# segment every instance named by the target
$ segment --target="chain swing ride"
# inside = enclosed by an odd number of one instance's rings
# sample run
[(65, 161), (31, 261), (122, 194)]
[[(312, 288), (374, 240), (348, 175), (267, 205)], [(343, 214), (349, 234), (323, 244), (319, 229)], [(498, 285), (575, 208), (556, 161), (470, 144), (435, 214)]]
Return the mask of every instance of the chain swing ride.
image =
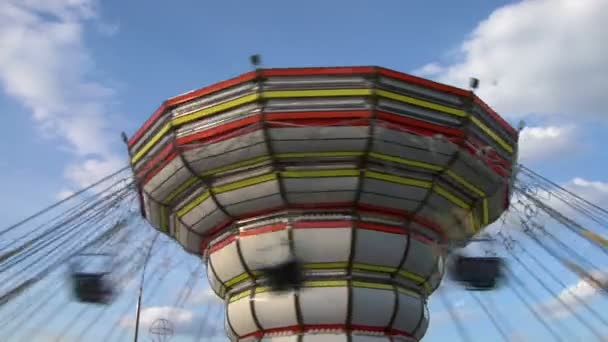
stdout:
[[(479, 82), (473, 79), (468, 91), (379, 67), (285, 68), (261, 69), (258, 55), (251, 58), (255, 71), (167, 100), (127, 142), (131, 165), (96, 184), (94, 194), (82, 200), (90, 188), (69, 198), (80, 201), (60, 215), (23, 234), (18, 231), (45, 211), (0, 232), (11, 244), (0, 249), (0, 269), (19, 276), (0, 285), (0, 311), (26, 301), (39, 282), (67, 262), (76, 300), (93, 304), (111, 304), (123, 294), (120, 288), (155, 255), (152, 237), (146, 235), (133, 255), (123, 255), (122, 243), (131, 244), (142, 231), (136, 213), (139, 209), (147, 222), (163, 235), (171, 238), (188, 253), (202, 258), (211, 290), (224, 301), (225, 332), (232, 341), (419, 341), (429, 329), (428, 301), (446, 275), (467, 290), (486, 291), (498, 288), (526, 294), (513, 271), (524, 256), (498, 256), (496, 249), (484, 256), (470, 256), (462, 249), (471, 243), (499, 242), (508, 254), (524, 246), (518, 241), (525, 237), (565, 267), (600, 291), (607, 291), (601, 268), (569, 246), (556, 247), (564, 238), (545, 226), (548, 219), (605, 254), (607, 241), (599, 233), (586, 228), (572, 216), (589, 218), (597, 227), (608, 228), (608, 212), (517, 163), (518, 132), (473, 93)], [(158, 339), (166, 340), (178, 331), (164, 320), (156, 322), (153, 330)], [(506, 330), (482, 301), (483, 294), (471, 293), (504, 339)], [(521, 296), (523, 302), (556, 340), (561, 335)], [(189, 292), (177, 299), (177, 307), (187, 304), (197, 272), (186, 281)], [(520, 230), (483, 230), (500, 223), (516, 225)], [(20, 310), (0, 325), (19, 325)], [(581, 322), (595, 338), (603, 335), (594, 325)], [(162, 281), (162, 276), (145, 279), (141, 270), (140, 290), (151, 281)], [(588, 310), (606, 327), (604, 316), (589, 306)], [(468, 336), (457, 315), (453, 316), (463, 338)], [(97, 320), (82, 326), (78, 336), (84, 336)], [(148, 291), (138, 298), (137, 332), (140, 305)], [(36, 269), (26, 274), (31, 259)], [(82, 242), (82, 231), (91, 231)], [(44, 264), (37, 265), (45, 252)]]

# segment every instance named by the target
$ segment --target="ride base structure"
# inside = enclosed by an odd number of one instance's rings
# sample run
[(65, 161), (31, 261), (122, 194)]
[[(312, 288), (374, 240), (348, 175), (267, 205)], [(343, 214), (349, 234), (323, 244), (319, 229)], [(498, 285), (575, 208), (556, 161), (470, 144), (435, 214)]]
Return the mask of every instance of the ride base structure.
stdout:
[[(509, 204), (511, 171), (516, 159), (518, 133), (471, 91), (455, 88), (379, 67), (337, 67), (333, 68), (300, 68), (262, 69), (166, 100), (128, 142), (132, 166), (138, 182), (143, 212), (152, 226), (175, 239), (187, 251), (204, 257), (211, 289), (226, 302), (226, 333), (234, 341), (420, 341), (430, 324), (426, 301), (442, 281), (448, 244), (465, 242), (499, 217)], [(271, 285), (267, 270), (294, 262), (302, 268), (301, 282), (280, 291)]]

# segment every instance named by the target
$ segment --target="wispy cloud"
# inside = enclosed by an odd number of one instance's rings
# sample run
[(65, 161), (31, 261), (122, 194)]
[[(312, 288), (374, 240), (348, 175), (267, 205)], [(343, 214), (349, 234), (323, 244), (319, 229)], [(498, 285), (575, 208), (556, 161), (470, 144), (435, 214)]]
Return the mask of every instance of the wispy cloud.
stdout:
[[(150, 331), (151, 326), (159, 324), (162, 319), (168, 320), (171, 327), (175, 335), (184, 335), (197, 336), (200, 332), (203, 337), (211, 337), (223, 334), (223, 330), (221, 327), (222, 316), (218, 305), (206, 306), (203, 312), (197, 313), (189, 310), (168, 306), (162, 306), (145, 308), (141, 310), (140, 323), (140, 327), (141, 331)], [(121, 326), (131, 328), (135, 326), (135, 321), (132, 315), (121, 318)]]
[[(540, 308), (546, 312), (546, 314), (558, 319), (568, 317), (572, 314), (571, 309), (575, 310), (582, 306), (582, 302), (587, 302), (602, 291), (585, 279), (581, 279), (576, 283), (561, 291), (556, 298), (553, 298), (539, 305)], [(608, 271), (596, 271), (589, 274), (595, 279), (608, 288)]]
[(608, 106), (608, 99), (605, 95), (608, 90), (608, 47), (597, 42), (608, 41), (608, 30), (604, 29), (608, 16), (608, 2), (601, 0), (539, 0), (519, 2), (499, 8), (477, 26), (467, 39), (463, 41), (457, 54), (458, 61), (443, 64), (435, 62), (420, 68), (418, 72), (455, 85), (464, 86), (470, 77), (478, 77), (483, 84), (479, 91), (480, 95), (503, 114), (515, 119), (527, 114), (556, 115), (607, 120), (605, 110)]
[[(100, 81), (95, 71), (96, 65), (84, 41), (84, 32), (88, 22), (99, 22), (96, 0), (5, 0), (0, 3), (0, 83), (5, 93), (30, 110), (39, 132), (59, 146), (69, 151), (73, 157), (73, 163), (66, 168), (66, 177), (70, 182), (71, 187), (82, 187), (120, 167), (126, 162), (113, 151), (112, 147), (117, 133), (112, 130), (109, 119), (109, 105), (115, 101), (115, 91)], [(60, 196), (71, 190), (65, 189)]]
[(519, 158), (520, 162), (525, 163), (532, 161), (544, 161), (553, 158), (562, 156), (569, 153), (575, 152), (578, 146), (573, 143), (576, 139), (577, 135), (577, 131), (574, 125), (562, 126), (541, 126), (525, 127), (520, 134), (519, 147)]

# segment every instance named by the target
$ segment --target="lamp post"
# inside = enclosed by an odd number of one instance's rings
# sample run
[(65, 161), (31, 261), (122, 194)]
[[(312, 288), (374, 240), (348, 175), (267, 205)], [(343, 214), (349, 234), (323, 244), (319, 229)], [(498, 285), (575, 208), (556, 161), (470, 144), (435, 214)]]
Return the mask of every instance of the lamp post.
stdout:
[(138, 341), (139, 322), (140, 320), (141, 304), (143, 289), (144, 282), (145, 278), (145, 272), (147, 264), (151, 255), (151, 252), (155, 242), (160, 234), (160, 232), (157, 232), (151, 243), (151, 244), (147, 252), (142, 271), (139, 289), (138, 294), (138, 298), (136, 312), (136, 320), (134, 340), (136, 342)]

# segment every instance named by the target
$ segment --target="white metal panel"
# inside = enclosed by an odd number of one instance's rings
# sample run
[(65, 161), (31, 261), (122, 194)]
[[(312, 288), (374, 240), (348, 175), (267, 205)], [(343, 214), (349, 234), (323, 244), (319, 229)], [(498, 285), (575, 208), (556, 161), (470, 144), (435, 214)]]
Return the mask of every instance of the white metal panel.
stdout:
[(274, 208), (277, 208), (283, 204), (280, 194), (276, 193), (269, 196), (257, 198), (252, 200), (231, 205), (225, 207), (228, 213), (233, 216), (237, 217), (241, 216)]
[(298, 335), (291, 335), (289, 336), (267, 336), (263, 337), (260, 341), (267, 342), (299, 342)]
[(187, 226), (192, 226), (202, 219), (205, 216), (210, 214), (218, 209), (213, 199), (210, 196), (183, 216), (182, 215), (181, 219)]
[(396, 209), (401, 210), (408, 212), (412, 212), (418, 207), (420, 202), (415, 200), (411, 200), (392, 197), (384, 196), (380, 194), (374, 193), (363, 192), (360, 198), (360, 202), (365, 204), (392, 209)]
[(220, 210), (218, 209), (212, 212), (211, 212), (206, 215), (201, 217), (201, 219), (192, 226), (192, 230), (199, 233), (203, 234), (223, 223), (229, 221), (230, 217), (225, 214)]
[[(307, 152), (311, 153), (316, 152), (354, 151), (363, 151), (367, 143), (367, 139), (346, 139), (324, 140), (303, 139), (301, 140), (289, 140), (273, 141), (273, 146), (274, 152), (278, 154), (283, 153), (292, 153)], [(304, 146), (306, 150), (302, 150)]]
[[(168, 178), (173, 177), (174, 173), (184, 166), (179, 157), (175, 157), (148, 181), (143, 187), (146, 192), (152, 193), (162, 184), (168, 182), (172, 187), (176, 187), (182, 183), (177, 184), (173, 179)], [(162, 198), (154, 197), (160, 199)]]
[(338, 333), (334, 334), (330, 334), (316, 333), (312, 334), (303, 336), (302, 342), (347, 342), (348, 340), (347, 335)]
[(213, 265), (216, 275), (221, 281), (225, 283), (233, 278), (245, 273), (245, 269), (242, 264), (238, 255), (236, 241), (232, 241), (231, 243), (221, 249), (211, 253), (209, 262)]
[(256, 332), (258, 329), (254, 320), (250, 305), (250, 297), (245, 297), (234, 302), (228, 304), (227, 309), (227, 315), (231, 325), (233, 328), (235, 333), (240, 336), (244, 336)]
[(221, 206), (227, 206), (244, 202), (250, 200), (279, 193), (278, 181), (272, 180), (234, 190), (216, 194), (216, 197)]
[(370, 230), (359, 228), (356, 233), (356, 237), (354, 263), (360, 263), (392, 267), (398, 267), (401, 258), (407, 245), (407, 236), (402, 234), (396, 234)]
[(299, 193), (287, 193), (287, 199), (289, 203), (294, 204), (309, 204), (332, 203), (341, 203), (350, 202), (354, 201), (356, 195), (355, 191), (330, 191), (326, 192), (321, 192)]
[[(269, 134), (272, 140), (277, 140), (322, 139), (360, 139), (367, 138), (369, 129), (364, 126), (301, 126), (303, 127), (285, 128), (273, 128), (269, 130)], [(305, 151), (307, 146), (302, 146)], [(345, 124), (349, 121), (345, 120)]]
[(319, 177), (317, 178), (283, 178), (283, 183), (285, 191), (290, 192), (310, 192), (325, 191), (329, 190), (334, 191), (355, 190), (358, 183), (358, 177)]
[(295, 296), (293, 292), (277, 294), (267, 292), (256, 294), (253, 299), (254, 303), (254, 309), (260, 326), (266, 330), (271, 329), (298, 325), (295, 303)]
[(363, 184), (363, 191), (370, 193), (383, 194), (384, 196), (388, 196), (415, 201), (420, 201), (425, 198), (429, 190), (424, 188), (411, 186), (402, 185), (390, 182), (375, 179), (365, 178)]
[(351, 321), (353, 325), (384, 327), (389, 325), (395, 306), (395, 293), (391, 290), (372, 289), (356, 287), (352, 289), (352, 306)]
[(402, 269), (425, 278), (429, 277), (435, 268), (435, 265), (437, 256), (430, 244), (423, 242), (415, 237), (411, 237), (409, 243), (410, 243), (407, 257), (402, 267)]
[(398, 307), (399, 309), (395, 318), (393, 326), (394, 329), (406, 332), (412, 334), (416, 328), (420, 320), (423, 313), (423, 308), (424, 304), (421, 298), (412, 296), (407, 294), (399, 293), (398, 296), (399, 303)]
[(243, 257), (249, 269), (254, 270), (274, 265), (287, 260), (290, 255), (289, 250), (289, 242), (288, 231), (285, 229), (280, 231), (270, 232), (258, 235), (240, 236), (240, 243)]
[(420, 326), (414, 335), (416, 339), (420, 340), (425, 334), (429, 326), (430, 319), (429, 316), (429, 311), (427, 306), (425, 304), (424, 308), (423, 317), (422, 323), (421, 321)]
[(346, 324), (348, 308), (348, 289), (345, 287), (329, 287), (327, 288), (303, 288), (300, 293), (300, 304), (303, 323), (307, 325), (334, 324)]
[(294, 243), (294, 248), (296, 256), (302, 263), (347, 262), (350, 254), (351, 236), (351, 228), (306, 228), (304, 229), (296, 229), (293, 231)]

